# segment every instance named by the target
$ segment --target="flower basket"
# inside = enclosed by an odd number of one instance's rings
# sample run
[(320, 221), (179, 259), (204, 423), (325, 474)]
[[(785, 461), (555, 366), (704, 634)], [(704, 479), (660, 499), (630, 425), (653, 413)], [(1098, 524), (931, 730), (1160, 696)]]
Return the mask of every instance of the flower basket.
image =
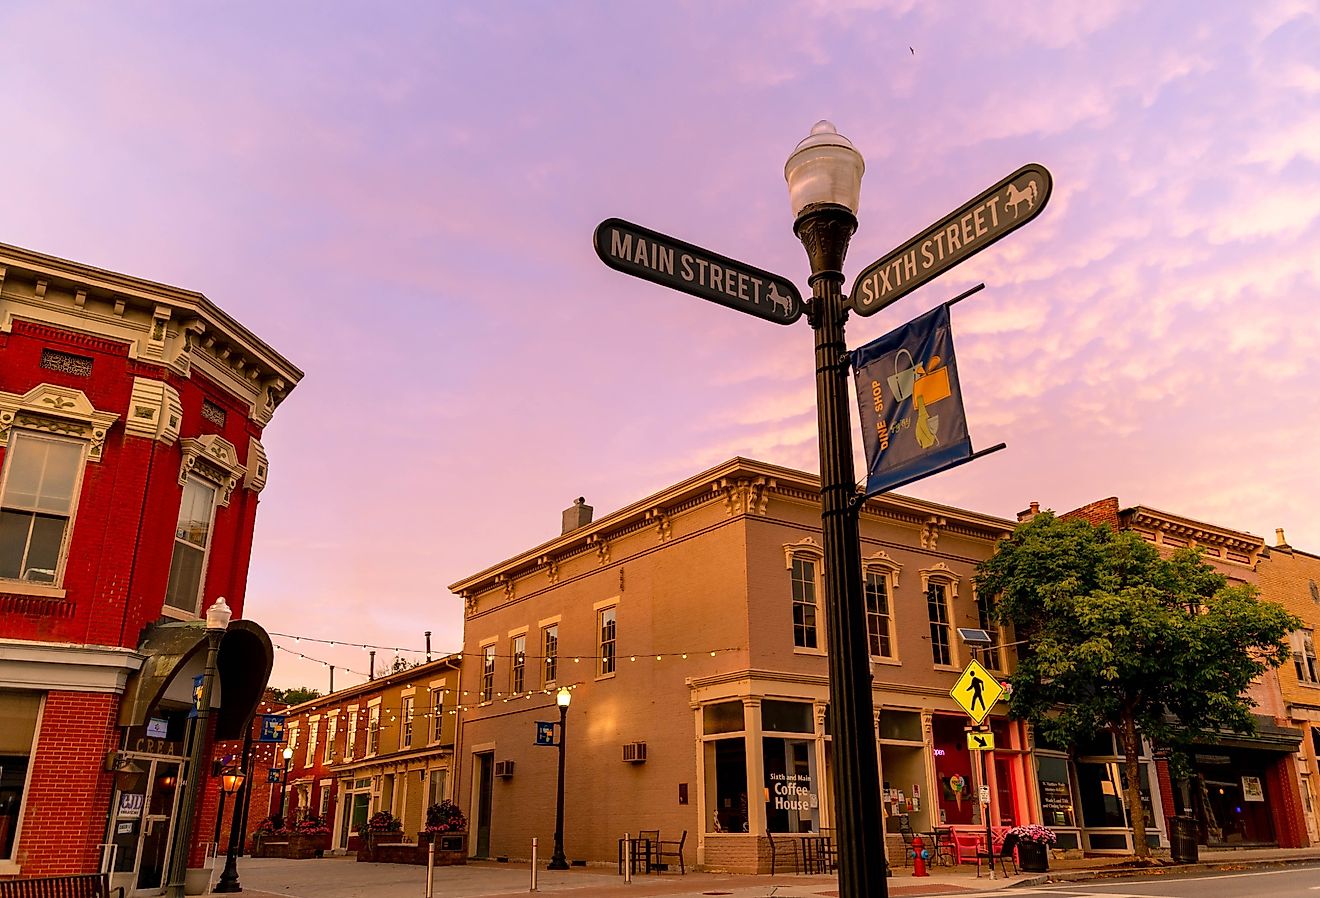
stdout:
[(1005, 835), (1017, 838), (1017, 860), (1019, 866), (1024, 872), (1048, 872), (1049, 849), (1057, 840), (1055, 833), (1039, 823), (1011, 828)]

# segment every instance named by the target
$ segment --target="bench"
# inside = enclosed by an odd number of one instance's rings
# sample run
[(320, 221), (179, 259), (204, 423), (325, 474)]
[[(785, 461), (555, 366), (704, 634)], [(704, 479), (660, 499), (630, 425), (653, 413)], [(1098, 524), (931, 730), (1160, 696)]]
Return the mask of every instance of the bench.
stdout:
[(118, 894), (119, 898), (124, 898), (124, 887), (110, 888), (108, 874), (98, 873), (21, 879), (0, 880), (0, 898), (109, 898), (113, 894)]

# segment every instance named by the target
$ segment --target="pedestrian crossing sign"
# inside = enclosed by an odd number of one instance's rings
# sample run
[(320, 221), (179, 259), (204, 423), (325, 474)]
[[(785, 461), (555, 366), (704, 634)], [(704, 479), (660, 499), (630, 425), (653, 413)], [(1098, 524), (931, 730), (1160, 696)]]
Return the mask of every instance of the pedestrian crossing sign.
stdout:
[(998, 700), (1003, 696), (1005, 690), (998, 680), (989, 673), (982, 664), (973, 659), (967, 666), (949, 694), (977, 725), (982, 723)]

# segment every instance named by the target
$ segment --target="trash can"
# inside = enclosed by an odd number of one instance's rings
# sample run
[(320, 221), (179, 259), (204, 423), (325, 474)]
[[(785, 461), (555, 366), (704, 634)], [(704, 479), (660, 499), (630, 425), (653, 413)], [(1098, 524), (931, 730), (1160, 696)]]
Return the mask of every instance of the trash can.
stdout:
[(1197, 832), (1198, 828), (1196, 818), (1188, 816), (1176, 816), (1172, 818), (1171, 835), (1171, 853), (1173, 861), (1180, 864), (1192, 864), (1197, 863), (1199, 858)]

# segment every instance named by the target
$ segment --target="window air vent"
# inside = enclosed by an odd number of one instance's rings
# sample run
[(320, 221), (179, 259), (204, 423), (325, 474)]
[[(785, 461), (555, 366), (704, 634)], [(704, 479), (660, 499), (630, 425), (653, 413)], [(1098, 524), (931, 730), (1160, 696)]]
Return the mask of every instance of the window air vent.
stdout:
[(642, 763), (646, 761), (647, 757), (647, 746), (644, 741), (625, 743), (623, 746), (623, 761), (631, 763)]
[(509, 778), (513, 776), (514, 770), (514, 761), (510, 760), (505, 760), (501, 761), (496, 761), (494, 765), (494, 774), (496, 777)]

